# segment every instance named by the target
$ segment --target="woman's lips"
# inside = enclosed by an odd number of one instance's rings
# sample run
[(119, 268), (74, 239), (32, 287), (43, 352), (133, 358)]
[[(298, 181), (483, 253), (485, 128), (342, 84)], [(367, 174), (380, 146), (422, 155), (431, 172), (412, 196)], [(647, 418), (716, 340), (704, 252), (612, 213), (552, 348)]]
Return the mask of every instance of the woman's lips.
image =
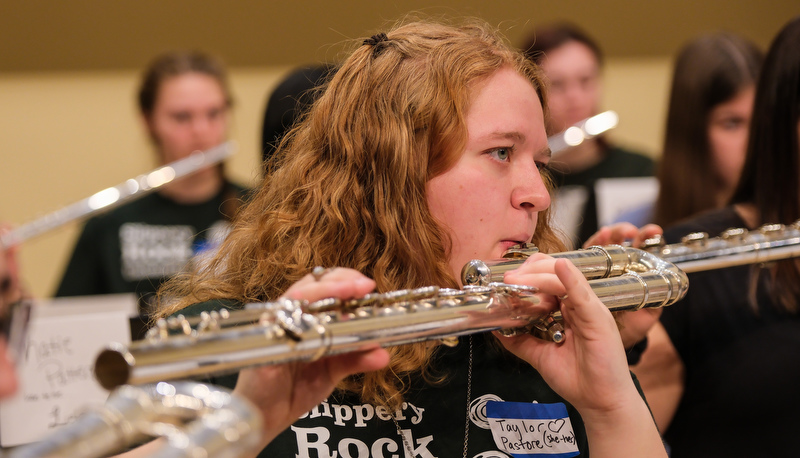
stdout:
[(520, 240), (502, 240), (500, 243), (504, 251), (507, 250), (513, 246), (521, 243), (525, 243)]

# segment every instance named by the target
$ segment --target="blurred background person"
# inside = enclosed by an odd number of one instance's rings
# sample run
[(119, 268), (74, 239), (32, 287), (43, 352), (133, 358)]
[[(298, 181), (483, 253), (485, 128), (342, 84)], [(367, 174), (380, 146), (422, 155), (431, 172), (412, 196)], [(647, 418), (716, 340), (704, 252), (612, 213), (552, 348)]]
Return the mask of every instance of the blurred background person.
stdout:
[[(655, 417), (675, 457), (792, 456), (797, 453), (797, 441), (800, 375), (800, 267), (795, 258), (767, 264), (726, 268), (691, 274), (689, 292), (683, 301), (664, 309), (661, 320), (649, 333), (649, 344), (640, 364), (632, 368), (639, 378)], [(800, 49), (800, 20), (800, 16), (788, 23), (776, 37), (768, 53), (758, 80), (746, 156), (740, 180), (727, 207), (703, 213), (665, 231), (666, 242), (674, 243), (687, 233), (702, 231), (714, 236), (731, 227), (741, 227), (753, 230), (766, 223), (790, 224), (800, 219)]]
[(763, 53), (753, 42), (731, 32), (704, 35), (689, 42), (679, 51), (674, 67), (666, 125), (664, 145), (657, 172), (660, 188), (658, 200), (618, 217), (618, 221), (627, 221), (639, 226), (652, 222), (665, 227), (703, 211), (724, 206), (729, 202), (740, 175), (746, 152), (756, 82), (763, 59)]
[[(89, 220), (78, 239), (55, 296), (73, 296), (135, 292), (141, 300), (142, 311), (146, 312), (149, 299), (163, 280), (182, 269), (190, 259), (212, 249), (227, 233), (229, 221), (237, 211), (245, 189), (226, 178), (223, 164), (205, 168), (161, 188), (156, 192)], [(224, 68), (216, 59), (199, 52), (170, 52), (157, 57), (144, 72), (138, 95), (139, 110), (146, 130), (153, 144), (159, 164), (166, 164), (186, 157), (197, 150), (206, 150), (225, 142), (228, 134), (232, 100)]]
[(335, 70), (336, 66), (329, 64), (320, 64), (300, 67), (294, 70), (284, 77), (271, 93), (267, 102), (263, 120), (262, 133), (262, 162), (266, 163), (276, 150), (285, 133), (292, 128), (301, 117), (305, 111), (316, 99), (319, 94), (317, 89), (325, 83)]
[[(559, 133), (587, 118), (599, 114), (602, 96), (602, 80), (603, 54), (598, 44), (583, 31), (571, 24), (561, 23), (539, 26), (522, 47), (526, 55), (542, 68), (548, 88), (548, 103), (549, 116), (546, 121), (549, 136)], [(597, 136), (554, 155), (551, 165), (554, 180), (559, 190), (554, 202), (556, 224), (562, 227), (575, 245), (579, 245), (598, 230), (597, 202), (594, 187), (596, 180), (603, 178), (636, 177), (652, 176), (654, 169), (654, 161), (644, 154), (627, 150), (612, 144), (603, 136)], [(575, 218), (567, 216), (565, 212), (573, 213)]]

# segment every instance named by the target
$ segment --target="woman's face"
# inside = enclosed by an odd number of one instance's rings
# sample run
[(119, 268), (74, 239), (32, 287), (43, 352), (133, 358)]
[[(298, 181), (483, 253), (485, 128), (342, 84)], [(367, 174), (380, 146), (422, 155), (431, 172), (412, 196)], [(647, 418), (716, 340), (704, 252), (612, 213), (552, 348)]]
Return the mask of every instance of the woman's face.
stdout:
[(161, 83), (152, 113), (146, 122), (151, 136), (156, 142), (162, 163), (169, 163), (186, 157), (196, 150), (206, 150), (224, 142), (227, 136), (229, 111), (225, 93), (216, 79), (208, 75), (200, 73), (187, 73), (166, 79)]
[(550, 197), (539, 171), (548, 163), (550, 156), (540, 100), (531, 83), (510, 68), (503, 68), (475, 87), (466, 120), (468, 138), (464, 152), (452, 168), (427, 183), (427, 200), (431, 212), (450, 233), (453, 245), (449, 263), (456, 278), (460, 278), (461, 267), (472, 259), (497, 259), (512, 245), (522, 242), (530, 242), (536, 228), (538, 212), (545, 210), (550, 204)]
[(714, 107), (709, 114), (708, 128), (707, 132), (712, 162), (714, 169), (726, 189), (733, 189), (738, 181), (742, 170), (747, 148), (749, 129), (754, 98), (754, 86), (750, 85), (736, 94), (733, 98)]
[(599, 63), (590, 48), (579, 42), (571, 41), (547, 52), (546, 57), (541, 64), (541, 68), (545, 75), (548, 82), (548, 94), (549, 122), (552, 133), (560, 132), (573, 125), (585, 119), (594, 115), (598, 112), (601, 96), (600, 73)]

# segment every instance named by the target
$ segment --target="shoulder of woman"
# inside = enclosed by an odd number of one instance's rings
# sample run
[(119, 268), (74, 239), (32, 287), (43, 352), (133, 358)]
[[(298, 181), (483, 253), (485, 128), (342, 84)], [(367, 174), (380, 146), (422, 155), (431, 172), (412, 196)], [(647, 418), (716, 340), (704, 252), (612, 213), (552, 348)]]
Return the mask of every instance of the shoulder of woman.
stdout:
[(732, 227), (744, 227), (744, 223), (731, 207), (727, 206), (719, 209), (714, 209), (703, 212), (678, 222), (664, 229), (664, 238), (667, 243), (675, 243), (680, 242), (681, 238), (689, 233), (700, 232), (705, 232), (711, 237), (716, 237), (722, 232)]
[(224, 309), (231, 310), (237, 310), (243, 307), (240, 302), (230, 299), (213, 299), (210, 300), (193, 304), (173, 314), (172, 316), (182, 315), (187, 316), (195, 316), (199, 315), (203, 312), (207, 312), (218, 311)]

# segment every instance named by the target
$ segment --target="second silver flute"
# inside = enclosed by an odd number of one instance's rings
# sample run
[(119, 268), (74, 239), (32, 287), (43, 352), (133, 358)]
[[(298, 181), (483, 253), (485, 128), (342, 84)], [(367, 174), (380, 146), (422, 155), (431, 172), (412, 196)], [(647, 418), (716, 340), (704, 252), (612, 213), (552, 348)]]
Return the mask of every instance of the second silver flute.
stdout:
[[(439, 340), (453, 344), (458, 336), (496, 330), (506, 333), (528, 332), (559, 342), (564, 336), (558, 313), (549, 313), (537, 303), (536, 288), (498, 283), (491, 283), (485, 286), (466, 286), (462, 291), (432, 287), (369, 295), (364, 298), (346, 301), (326, 300), (310, 303), (289, 300), (247, 305), (244, 310), (216, 312), (189, 319), (181, 316), (161, 321), (144, 340), (129, 345), (113, 344), (97, 357), (95, 375), (102, 386), (109, 389), (125, 384), (138, 384), (234, 371), (248, 366), (312, 360), (328, 355), (355, 351), (369, 344), (392, 346), (427, 340)], [(688, 289), (688, 278), (679, 268), (645, 251), (616, 246), (553, 255), (569, 259), (579, 267), (602, 302), (612, 310), (628, 310), (669, 305), (683, 297)]]
[[(776, 224), (766, 224), (752, 231), (742, 228), (730, 228), (715, 238), (704, 232), (691, 233), (683, 237), (681, 243), (664, 244), (660, 235), (652, 239), (645, 241), (643, 249), (678, 266), (682, 271), (689, 273), (735, 266), (763, 263), (800, 256), (800, 220), (790, 225)], [(508, 250), (502, 259), (487, 261), (475, 260), (470, 262), (461, 273), (465, 284), (483, 285), (496, 281), (502, 281), (505, 272), (518, 268), (530, 254), (537, 252), (535, 247), (527, 248), (523, 245)], [(571, 257), (578, 266), (591, 262), (591, 257), (584, 254), (586, 250), (579, 250), (565, 255)], [(603, 275), (602, 268), (598, 272), (592, 273), (588, 270), (581, 269), (588, 273), (587, 278), (596, 278), (591, 275)]]

